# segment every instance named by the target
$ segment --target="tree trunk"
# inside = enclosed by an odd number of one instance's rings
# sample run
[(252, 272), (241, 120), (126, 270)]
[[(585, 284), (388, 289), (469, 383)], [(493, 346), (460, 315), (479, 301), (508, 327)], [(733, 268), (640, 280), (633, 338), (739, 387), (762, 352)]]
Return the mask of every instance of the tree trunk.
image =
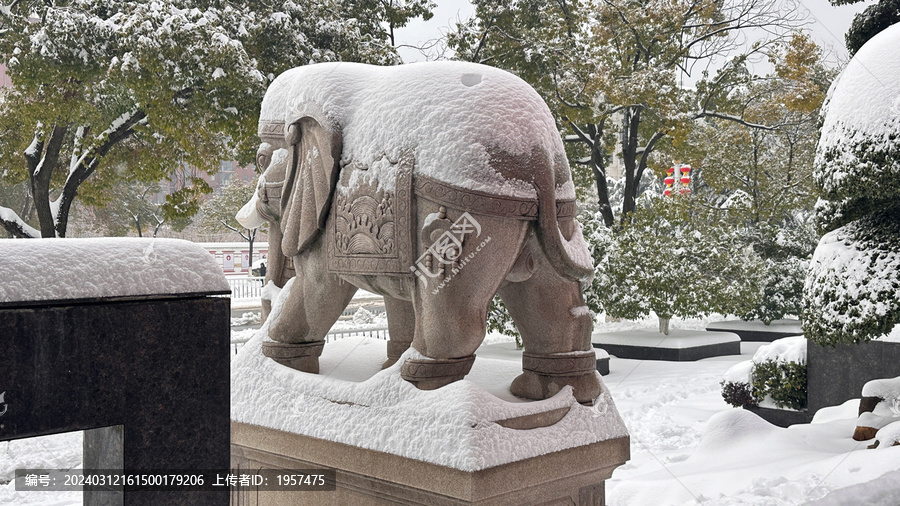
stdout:
[(621, 219), (623, 219), (636, 209), (636, 200), (639, 181), (636, 181), (637, 171), (637, 148), (640, 120), (640, 109), (633, 110), (630, 106), (624, 111), (623, 124), (623, 135), (625, 136), (622, 142), (625, 182), (622, 214)]
[(608, 189), (602, 150), (603, 123), (602, 122), (597, 125), (589, 125), (589, 133), (592, 138), (593, 144), (591, 148), (591, 164), (596, 186), (598, 197), (599, 210), (606, 226), (611, 228), (614, 223), (614, 217), (609, 199)]
[(665, 335), (669, 335), (670, 318), (665, 318), (661, 316), (658, 316), (659, 324), (659, 332)]

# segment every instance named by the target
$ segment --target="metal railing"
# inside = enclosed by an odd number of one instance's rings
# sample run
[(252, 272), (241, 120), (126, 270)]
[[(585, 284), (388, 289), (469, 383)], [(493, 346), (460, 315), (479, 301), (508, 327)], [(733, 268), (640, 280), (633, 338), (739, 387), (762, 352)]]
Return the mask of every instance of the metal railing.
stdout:
[[(388, 326), (374, 326), (372, 327), (364, 328), (331, 330), (325, 337), (325, 343), (332, 342), (349, 337), (365, 337), (385, 340), (389, 339)], [(231, 339), (230, 343), (234, 348), (235, 355), (238, 351), (240, 346), (243, 346), (251, 338), (238, 338), (236, 339)]]
[(260, 298), (262, 289), (265, 283), (265, 277), (228, 277), (227, 280), (231, 288), (231, 298), (235, 299)]
[[(385, 340), (389, 339), (387, 325), (373, 325), (366, 327), (347, 329), (333, 329), (329, 331), (325, 338), (326, 343), (350, 337), (366, 337)], [(241, 299), (261, 297), (261, 291), (265, 277), (233, 277), (227, 278), (231, 287), (233, 299)], [(385, 313), (384, 300), (379, 296), (372, 296), (353, 300), (342, 313), (342, 319), (352, 316), (362, 307), (376, 316)], [(247, 342), (250, 338), (238, 338), (230, 340), (236, 354), (240, 346)]]
[(349, 337), (366, 337), (386, 340), (389, 338), (387, 326), (377, 326), (375, 327), (337, 330), (330, 330), (325, 339), (326, 343), (331, 342)]

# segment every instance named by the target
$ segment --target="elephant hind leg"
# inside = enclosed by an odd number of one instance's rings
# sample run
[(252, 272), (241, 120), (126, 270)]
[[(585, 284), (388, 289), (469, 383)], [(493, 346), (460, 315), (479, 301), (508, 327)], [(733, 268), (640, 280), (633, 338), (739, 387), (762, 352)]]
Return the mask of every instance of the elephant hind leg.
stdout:
[(520, 397), (539, 400), (553, 396), (567, 385), (572, 386), (577, 400), (582, 403), (592, 403), (602, 392), (602, 384), (596, 372), (596, 359), (591, 343), (592, 319), (582, 297), (579, 283), (561, 277), (552, 267), (535, 241), (530, 240), (525, 248), (531, 248), (535, 262), (534, 273), (525, 280), (507, 284), (498, 291), (521, 335), (524, 347), (523, 360), (523, 373), (513, 381), (511, 392)]
[[(480, 215), (471, 219), (479, 221), (480, 233), (474, 232), (466, 236), (456, 261), (437, 270), (437, 259), (432, 261), (433, 276), (427, 275), (417, 278), (413, 298), (416, 320), (416, 327), (413, 346), (423, 357), (407, 359), (401, 370), (401, 376), (421, 389), (435, 389), (461, 379), (470, 371), (475, 359), (475, 352), (485, 337), (488, 305), (516, 260), (528, 230), (528, 222)], [(458, 217), (454, 215), (449, 219), (454, 220)]]
[[(490, 296), (484, 287), (470, 287), (469, 293), (461, 294), (439, 293), (423, 300), (424, 294), (416, 302), (416, 328), (413, 346), (423, 357), (408, 358), (401, 368), (401, 376), (421, 390), (433, 390), (464, 378), (474, 363), (475, 357), (474, 352), (483, 340), (486, 329), (486, 317)], [(454, 290), (444, 287), (448, 293)]]

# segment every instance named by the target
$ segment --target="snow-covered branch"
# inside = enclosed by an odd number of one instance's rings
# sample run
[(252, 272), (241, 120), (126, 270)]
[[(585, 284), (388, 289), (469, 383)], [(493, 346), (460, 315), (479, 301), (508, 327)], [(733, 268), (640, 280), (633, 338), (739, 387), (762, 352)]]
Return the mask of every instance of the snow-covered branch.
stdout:
[(783, 125), (776, 125), (772, 126), (749, 122), (738, 116), (714, 112), (708, 111), (702, 111), (693, 115), (693, 119), (698, 119), (708, 117), (716, 118), (731, 121), (751, 128), (770, 131), (775, 131)]
[(568, 122), (570, 126), (573, 130), (575, 132), (575, 136), (566, 136), (564, 141), (571, 142), (583, 142), (588, 145), (589, 149), (594, 149), (594, 140), (592, 139), (572, 121), (567, 117), (563, 117), (563, 120)]
[(40, 231), (30, 226), (21, 219), (18, 214), (14, 211), (8, 208), (0, 206), (0, 223), (12, 236), (20, 238), (37, 238), (41, 237)]

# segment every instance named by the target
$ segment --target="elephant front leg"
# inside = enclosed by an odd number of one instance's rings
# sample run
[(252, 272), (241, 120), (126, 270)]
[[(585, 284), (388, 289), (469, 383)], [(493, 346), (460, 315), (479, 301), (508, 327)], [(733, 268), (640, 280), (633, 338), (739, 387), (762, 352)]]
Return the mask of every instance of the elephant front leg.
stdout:
[(356, 292), (357, 288), (325, 270), (323, 249), (320, 241), (308, 251), (294, 259), (297, 273), (281, 308), (270, 323), (268, 335), (272, 341), (265, 341), (262, 346), (263, 354), (284, 365), (304, 372), (318, 373), (319, 369), (318, 359), (323, 350), (326, 335)]
[(387, 344), (387, 359), (382, 366), (382, 370), (396, 363), (399, 358), (411, 345), (415, 331), (415, 313), (413, 304), (408, 301), (385, 296), (384, 301), (388, 319), (388, 328), (390, 339)]

